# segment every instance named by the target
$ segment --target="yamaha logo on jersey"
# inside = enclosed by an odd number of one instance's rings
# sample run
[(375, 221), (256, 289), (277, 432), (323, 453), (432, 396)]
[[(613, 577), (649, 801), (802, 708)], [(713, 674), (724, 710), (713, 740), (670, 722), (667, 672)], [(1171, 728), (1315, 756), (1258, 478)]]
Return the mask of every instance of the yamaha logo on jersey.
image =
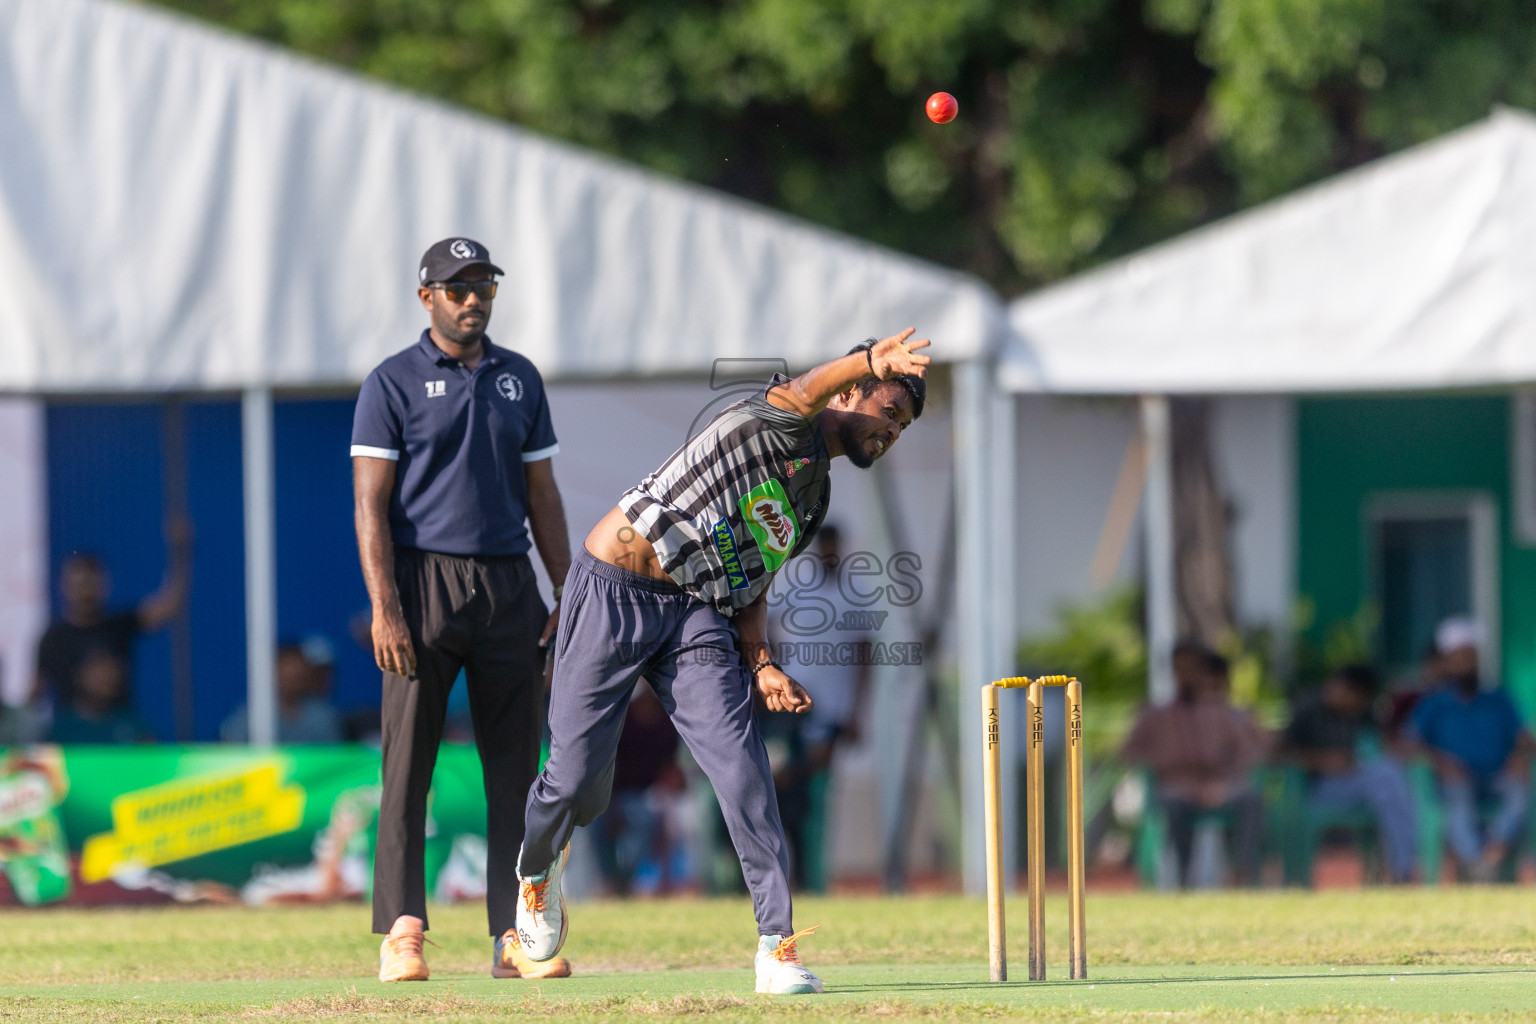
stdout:
[(509, 401), (516, 402), (520, 401), (524, 393), (523, 384), (517, 376), (508, 372), (498, 376), (495, 383), (498, 392)]
[(449, 250), (454, 257), (461, 259), (471, 259), (478, 258), (479, 254), (474, 244), (468, 240), (458, 239), (451, 243)]

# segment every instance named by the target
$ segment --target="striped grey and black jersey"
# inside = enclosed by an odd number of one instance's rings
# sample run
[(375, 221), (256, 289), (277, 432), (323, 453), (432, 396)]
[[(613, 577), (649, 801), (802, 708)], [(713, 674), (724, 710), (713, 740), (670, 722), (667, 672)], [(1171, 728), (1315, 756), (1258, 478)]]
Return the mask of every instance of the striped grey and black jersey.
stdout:
[(624, 493), (618, 504), (630, 521), (654, 546), (663, 569), (685, 592), (730, 616), (753, 601), (767, 588), (779, 567), (806, 547), (823, 520), (830, 495), (829, 453), (812, 421), (768, 403), (765, 392), (727, 407), (637, 486)]

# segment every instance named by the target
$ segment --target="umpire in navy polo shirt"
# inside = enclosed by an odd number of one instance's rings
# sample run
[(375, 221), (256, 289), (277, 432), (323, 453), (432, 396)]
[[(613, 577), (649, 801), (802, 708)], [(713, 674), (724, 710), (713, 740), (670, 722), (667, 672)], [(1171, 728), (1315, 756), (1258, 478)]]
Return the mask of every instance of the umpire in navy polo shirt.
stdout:
[[(478, 241), (453, 237), (430, 246), (420, 263), (418, 296), (431, 321), (416, 343), (381, 363), (365, 380), (356, 405), (352, 441), (356, 528), (363, 571), (372, 606), (372, 641), (383, 679), (383, 783), (374, 874), (373, 928), (386, 937), (381, 946), (380, 980), (423, 980), (428, 974), (421, 947), (427, 919), (423, 857), (427, 801), (451, 686), (464, 669), (488, 806), (488, 911), (495, 977), (549, 976), (570, 971), (564, 961), (534, 964), (521, 954), (515, 933), (516, 861), (523, 838), (525, 797), (538, 769), (542, 722), (542, 649), (554, 630), (570, 556), (563, 506), (551, 466), (558, 447), (540, 374), (528, 358), (495, 345), (485, 336), (501, 272)], [(554, 588), (555, 612), (540, 597), (529, 556), (530, 530)]]

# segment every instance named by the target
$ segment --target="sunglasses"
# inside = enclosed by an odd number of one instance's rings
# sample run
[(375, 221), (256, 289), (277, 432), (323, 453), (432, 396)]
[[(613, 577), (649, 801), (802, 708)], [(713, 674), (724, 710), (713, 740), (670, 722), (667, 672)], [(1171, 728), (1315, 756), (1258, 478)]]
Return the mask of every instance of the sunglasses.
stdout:
[(429, 288), (440, 289), (451, 302), (458, 304), (465, 302), (471, 292), (483, 301), (490, 300), (496, 296), (498, 284), (493, 280), (470, 282), (434, 282), (428, 285)]

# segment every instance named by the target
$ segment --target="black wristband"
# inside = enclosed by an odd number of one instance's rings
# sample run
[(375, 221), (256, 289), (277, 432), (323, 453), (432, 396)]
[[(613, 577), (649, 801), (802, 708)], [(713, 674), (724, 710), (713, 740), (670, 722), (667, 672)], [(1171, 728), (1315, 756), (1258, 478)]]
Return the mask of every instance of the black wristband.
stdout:
[(770, 658), (749, 669), (752, 680), (755, 682), (758, 674), (761, 670), (770, 666), (781, 671), (783, 670), (775, 661)]
[(865, 352), (865, 363), (869, 368), (869, 376), (876, 376), (876, 372), (874, 372), (874, 346), (877, 340), (876, 338), (865, 338), (851, 349), (858, 353), (861, 347)]

